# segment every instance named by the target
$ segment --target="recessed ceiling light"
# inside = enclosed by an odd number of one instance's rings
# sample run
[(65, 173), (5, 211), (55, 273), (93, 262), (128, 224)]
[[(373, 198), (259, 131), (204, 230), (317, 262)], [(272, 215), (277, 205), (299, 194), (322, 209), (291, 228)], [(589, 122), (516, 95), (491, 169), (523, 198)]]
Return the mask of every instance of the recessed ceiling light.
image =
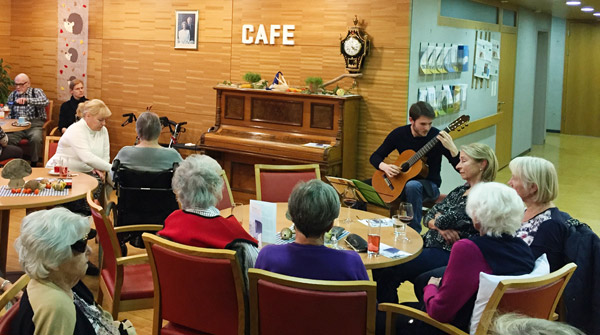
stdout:
[(587, 7), (583, 7), (582, 6), (581, 11), (586, 12), (590, 12), (594, 11), (594, 8), (593, 7), (585, 6)]
[(579, 1), (566, 1), (566, 5), (573, 6), (577, 6), (581, 4), (581, 2)]
[(597, 16), (600, 16), (600, 12), (597, 12), (592, 15), (599, 17)]

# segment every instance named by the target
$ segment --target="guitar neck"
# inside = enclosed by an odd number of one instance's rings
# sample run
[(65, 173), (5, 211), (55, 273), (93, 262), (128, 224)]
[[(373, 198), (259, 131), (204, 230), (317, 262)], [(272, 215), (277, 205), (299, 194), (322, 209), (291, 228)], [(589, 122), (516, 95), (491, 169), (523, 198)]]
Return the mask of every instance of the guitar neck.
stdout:
[[(437, 136), (433, 138), (414, 154), (408, 161), (409, 165), (411, 166), (413, 165), (430, 151), (439, 141), (437, 137)], [(443, 131), (449, 132), (451, 131), (447, 128), (446, 127)]]

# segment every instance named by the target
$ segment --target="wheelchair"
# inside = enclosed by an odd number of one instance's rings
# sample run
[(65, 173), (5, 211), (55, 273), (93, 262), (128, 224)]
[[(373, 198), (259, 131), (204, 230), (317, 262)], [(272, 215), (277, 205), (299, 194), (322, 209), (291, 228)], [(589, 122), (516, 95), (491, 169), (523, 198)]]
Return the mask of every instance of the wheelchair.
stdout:
[[(107, 217), (112, 213), (114, 227), (121, 226), (143, 224), (155, 224), (164, 225), (164, 221), (171, 213), (180, 208), (172, 189), (171, 182), (173, 174), (179, 163), (174, 163), (171, 169), (157, 172), (134, 170), (123, 166), (118, 159), (114, 159), (112, 167), (114, 187), (118, 198), (117, 203), (110, 202), (107, 207)], [(126, 252), (125, 242), (137, 248), (145, 248), (141, 236), (142, 232), (118, 234), (122, 250)]]

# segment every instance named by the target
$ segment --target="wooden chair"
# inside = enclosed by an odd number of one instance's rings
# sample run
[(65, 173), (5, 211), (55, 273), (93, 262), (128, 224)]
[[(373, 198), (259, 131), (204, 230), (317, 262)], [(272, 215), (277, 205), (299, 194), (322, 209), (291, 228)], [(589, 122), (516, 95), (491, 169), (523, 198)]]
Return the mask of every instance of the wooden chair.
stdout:
[(302, 334), (322, 334), (326, 333), (345, 334), (375, 334), (376, 296), (376, 283), (372, 281), (330, 281), (299, 278), (278, 274), (258, 269), (248, 269), (249, 282), (251, 335), (258, 335), (285, 334), (289, 335)]
[(301, 181), (307, 181), (313, 179), (321, 179), (319, 164), (291, 165), (275, 165), (255, 164), (256, 195), (258, 200), (273, 202), (287, 202), (290, 195), (295, 185)]
[(118, 239), (116, 234), (122, 232), (145, 231), (158, 231), (164, 227), (157, 225), (133, 225), (114, 228), (102, 207), (93, 202), (92, 191), (87, 193), (87, 202), (90, 207), (102, 250), (100, 281), (97, 302), (101, 305), (105, 295), (108, 302), (108, 310), (117, 321), (119, 311), (126, 311), (150, 308), (153, 306), (154, 289), (151, 271), (146, 253), (123, 257)]
[[(10, 301), (20, 292), (24, 289), (28, 283), (30, 279), (27, 274), (23, 274), (12, 286), (12, 287), (3, 293), (0, 297), (0, 310), (4, 311), (4, 308), (7, 304)], [(13, 321), (18, 313), (19, 308), (19, 304), (16, 303), (7, 311), (0, 318), (0, 334), (11, 334), (11, 325)]]
[(43, 163), (45, 167), (49, 159), (53, 157), (56, 152), (58, 145), (58, 143), (61, 137), (59, 136), (46, 136), (45, 139)]
[[(152, 334), (156, 335), (161, 334), (244, 334), (246, 327), (246, 312), (243, 292), (244, 288), (243, 274), (234, 250), (200, 248), (176, 243), (144, 232), (143, 237), (151, 264), (155, 290), (153, 327)], [(168, 324), (163, 327), (163, 320), (169, 320)]]
[[(509, 279), (500, 281), (490, 298), (484, 310), (474, 334), (481, 335), (488, 334), (488, 330), (496, 313), (503, 313), (514, 312), (537, 318), (552, 320), (557, 319), (554, 312), (564, 289), (577, 266), (573, 263), (569, 263), (560, 269), (547, 275), (533, 278), (521, 279)], [(379, 305), (379, 310), (386, 312), (386, 335), (395, 334), (395, 318), (397, 313), (419, 320), (448, 334), (466, 335), (466, 333), (451, 324), (439, 322), (429, 316), (426, 312), (399, 304), (383, 303)]]
[[(45, 109), (47, 117), (46, 121), (42, 127), (42, 145), (46, 144), (45, 143), (45, 138), (52, 126), (53, 122), (52, 118), (53, 112), (53, 100), (49, 100), (48, 106), (47, 104)], [(21, 139), (17, 145), (22, 148), (24, 153), (29, 153), (29, 139)], [(44, 151), (43, 147), (41, 153), (43, 153)]]
[(221, 210), (223, 209), (232, 207), (234, 200), (233, 196), (227, 176), (225, 170), (221, 170), (221, 176), (223, 179), (224, 183), (222, 191), (222, 199), (216, 206), (217, 209)]

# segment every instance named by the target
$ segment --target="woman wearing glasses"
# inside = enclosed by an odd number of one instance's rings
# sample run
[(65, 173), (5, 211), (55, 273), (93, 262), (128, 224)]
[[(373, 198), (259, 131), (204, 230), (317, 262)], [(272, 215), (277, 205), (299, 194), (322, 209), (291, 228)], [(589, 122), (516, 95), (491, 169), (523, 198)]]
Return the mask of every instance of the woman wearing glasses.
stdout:
[(85, 275), (90, 249), (87, 245), (87, 241), (95, 237), (96, 231), (90, 228), (89, 220), (64, 208), (58, 207), (53, 209), (34, 212), (24, 218), (21, 225), (21, 234), (15, 242), (20, 264), (31, 279), (21, 299), (18, 314), (12, 325), (13, 334), (134, 334), (134, 329), (128, 321), (126, 326), (113, 320), (110, 314), (94, 303), (93, 293), (80, 281)]

